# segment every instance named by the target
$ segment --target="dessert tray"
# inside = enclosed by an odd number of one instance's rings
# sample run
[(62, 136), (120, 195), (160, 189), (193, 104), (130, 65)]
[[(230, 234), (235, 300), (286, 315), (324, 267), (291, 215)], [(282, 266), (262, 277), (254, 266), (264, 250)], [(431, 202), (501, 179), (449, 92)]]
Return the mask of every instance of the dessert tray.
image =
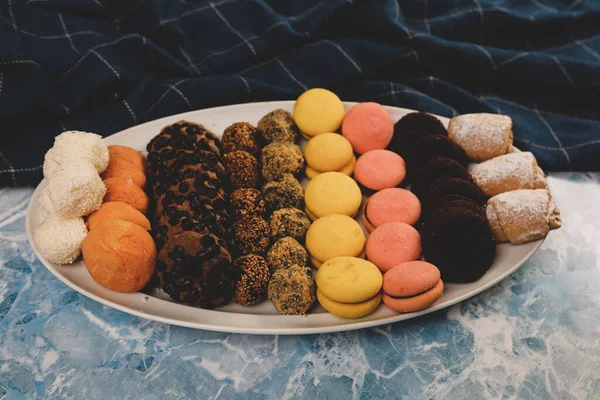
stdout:
[[(466, 284), (446, 284), (443, 295), (433, 306), (418, 312), (399, 314), (381, 304), (375, 312), (359, 319), (344, 319), (326, 312), (317, 302), (307, 316), (294, 316), (280, 315), (268, 300), (252, 306), (242, 306), (234, 303), (212, 310), (203, 309), (173, 302), (161, 289), (155, 289), (134, 293), (121, 293), (110, 290), (97, 283), (87, 271), (81, 259), (70, 265), (57, 265), (47, 261), (40, 254), (33, 239), (33, 232), (43, 219), (39, 198), (47, 183), (44, 179), (34, 192), (27, 210), (26, 225), (29, 241), (34, 252), (47, 269), (65, 284), (82, 294), (105, 305), (142, 318), (192, 328), (225, 332), (255, 334), (308, 334), (344, 331), (372, 327), (406, 320), (443, 309), (479, 294), (502, 280), (515, 271), (536, 251), (544, 240), (539, 240), (519, 245), (505, 243), (498, 245), (494, 263), (484, 276), (475, 282)], [(120, 145), (129, 146), (146, 154), (146, 145), (164, 126), (183, 119), (202, 124), (220, 137), (225, 128), (236, 121), (246, 121), (256, 125), (261, 117), (271, 111), (279, 108), (292, 112), (295, 101), (276, 101), (226, 106), (183, 113), (148, 122), (125, 130), (103, 140), (108, 145)], [(385, 106), (395, 121), (414, 110)], [(346, 111), (357, 103), (344, 102)], [(447, 127), (449, 120), (443, 117), (437, 117)], [(302, 139), (299, 146), (304, 147), (306, 140)], [(306, 184), (306, 179), (301, 183)]]

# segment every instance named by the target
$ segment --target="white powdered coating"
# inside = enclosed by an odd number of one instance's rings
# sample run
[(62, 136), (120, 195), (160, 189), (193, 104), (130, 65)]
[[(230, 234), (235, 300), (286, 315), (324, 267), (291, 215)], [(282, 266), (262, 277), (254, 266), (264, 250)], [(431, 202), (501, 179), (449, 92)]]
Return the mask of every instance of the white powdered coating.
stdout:
[(560, 212), (551, 199), (549, 191), (545, 189), (526, 190), (517, 190), (500, 194), (490, 199), (487, 204), (486, 212), (495, 237), (499, 242), (508, 241), (514, 244), (518, 244), (540, 239), (545, 237), (551, 229), (558, 229), (561, 225)]
[(478, 164), (471, 164), (468, 169), (474, 180), (486, 196), (490, 197), (505, 192), (521, 189), (542, 189), (547, 188), (547, 183), (543, 172), (538, 166), (535, 158), (532, 153), (528, 152), (506, 154)]
[(42, 193), (39, 198), (39, 202), (41, 206), (41, 210), (43, 218), (48, 218), (56, 215), (56, 210), (55, 210), (49, 195), (48, 188), (47, 186), (42, 192)]
[(100, 135), (86, 132), (76, 131), (68, 131), (58, 135), (55, 139), (54, 146), (46, 153), (43, 168), (44, 178), (51, 179), (59, 169), (61, 165), (78, 160), (86, 161), (92, 164), (98, 173), (103, 172), (108, 165), (109, 159), (109, 153), (107, 147), (103, 142)]
[(512, 129), (512, 119), (507, 116), (494, 114), (480, 113), (468, 114), (458, 116), (451, 119), (448, 128), (448, 134), (449, 138), (462, 147), (471, 161), (482, 162), (501, 155), (509, 153), (512, 149), (513, 136)]
[(85, 161), (74, 161), (64, 165), (58, 170), (50, 181), (47, 187), (47, 193), (57, 216), (64, 218), (72, 218), (84, 216), (89, 214), (100, 207), (103, 198), (106, 192), (105, 186), (93, 165)]
[(82, 217), (65, 219), (53, 216), (44, 220), (40, 226), (34, 230), (34, 239), (37, 248), (41, 255), (47, 260), (56, 264), (69, 264), (78, 258), (81, 252), (83, 242), (87, 235), (87, 229), (84, 221)]

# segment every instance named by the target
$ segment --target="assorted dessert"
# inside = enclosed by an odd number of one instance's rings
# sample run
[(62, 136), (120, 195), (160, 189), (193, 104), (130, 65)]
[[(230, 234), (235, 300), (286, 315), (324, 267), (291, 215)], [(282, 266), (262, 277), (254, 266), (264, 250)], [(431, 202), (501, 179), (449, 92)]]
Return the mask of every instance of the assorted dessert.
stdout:
[[(291, 113), (278, 108), (262, 117), (256, 127), (244, 120), (226, 127), (221, 139), (197, 122), (181, 121), (166, 126), (146, 145), (147, 155), (126, 146), (105, 146), (98, 135), (74, 130), (60, 134), (46, 155), (43, 168), (47, 184), (39, 198), (44, 219), (33, 235), (39, 253), (55, 264), (70, 264), (81, 255), (91, 277), (104, 287), (121, 292), (134, 292), (156, 284), (176, 302), (210, 309), (234, 302), (247, 307), (269, 299), (280, 314), (305, 316), (317, 301), (328, 312), (343, 318), (360, 318), (373, 312), (382, 304), (399, 313), (415, 312), (431, 306), (443, 295), (444, 284), (478, 281), (494, 263), (498, 243), (519, 244), (544, 238), (550, 230), (561, 227), (560, 213), (549, 192), (545, 175), (530, 152), (514, 152), (511, 117), (489, 114), (468, 114), (452, 118), (447, 129), (436, 117), (422, 112), (409, 113), (395, 123), (386, 108), (376, 103), (359, 103), (347, 110), (336, 94), (324, 89), (309, 89), (298, 98)], [(298, 144), (301, 136), (307, 141), (303, 151)], [(300, 180), (304, 176), (310, 181), (304, 188)]]

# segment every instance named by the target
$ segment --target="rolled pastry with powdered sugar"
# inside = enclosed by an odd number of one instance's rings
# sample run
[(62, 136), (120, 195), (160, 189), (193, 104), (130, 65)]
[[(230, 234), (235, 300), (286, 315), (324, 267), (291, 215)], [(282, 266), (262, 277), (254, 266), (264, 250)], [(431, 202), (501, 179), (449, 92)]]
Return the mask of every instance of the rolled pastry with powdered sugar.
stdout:
[(466, 114), (454, 117), (450, 120), (448, 130), (448, 137), (463, 148), (470, 160), (476, 162), (482, 162), (511, 152), (513, 143), (512, 120), (510, 117), (502, 115), (483, 113), (477, 113), (473, 114)]
[(486, 196), (491, 197), (505, 192), (522, 189), (545, 189), (548, 187), (544, 172), (539, 167), (535, 158), (531, 152), (522, 152), (508, 154), (494, 158), (479, 164), (473, 164), (468, 167), (469, 171), (474, 181)]
[(550, 230), (557, 229), (562, 226), (559, 208), (553, 202), (548, 190), (544, 189), (535, 190), (519, 190), (498, 194), (487, 201), (486, 214), (495, 238), (499, 243), (508, 242), (519, 244), (544, 238)]

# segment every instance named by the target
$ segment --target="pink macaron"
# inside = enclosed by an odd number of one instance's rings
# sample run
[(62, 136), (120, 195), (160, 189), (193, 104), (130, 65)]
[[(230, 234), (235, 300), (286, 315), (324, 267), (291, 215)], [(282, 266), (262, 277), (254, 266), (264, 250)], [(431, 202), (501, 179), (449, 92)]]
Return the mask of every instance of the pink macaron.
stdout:
[(403, 298), (394, 297), (384, 293), (383, 298), (384, 304), (389, 308), (395, 311), (402, 313), (414, 312), (422, 310), (431, 306), (443, 295), (444, 287), (443, 281), (439, 280), (437, 284), (430, 290), (415, 296)]
[(356, 104), (347, 112), (342, 124), (342, 133), (350, 142), (355, 152), (359, 154), (362, 154), (375, 149), (385, 149), (392, 139), (393, 131), (393, 121), (388, 111), (381, 104), (370, 102)]
[(387, 222), (374, 229), (368, 237), (366, 245), (366, 251), (367, 259), (376, 265), (383, 272), (390, 270), (394, 266), (404, 262), (416, 260), (421, 256), (421, 237), (415, 228), (403, 222)]
[(403, 222), (413, 226), (418, 221), (421, 215), (421, 204), (418, 198), (411, 192), (407, 190), (398, 188), (389, 188), (377, 192), (367, 200), (362, 210), (362, 222), (370, 233), (377, 227), (388, 222)]
[(354, 176), (358, 183), (371, 190), (379, 190), (396, 187), (403, 181), (406, 175), (406, 164), (402, 157), (395, 153), (388, 150), (377, 149), (366, 152), (357, 159), (354, 168)]
[(402, 263), (395, 266), (385, 273), (383, 280), (384, 301), (387, 306), (395, 311), (404, 313), (418, 311), (429, 307), (435, 303), (443, 294), (444, 287), (439, 269), (435, 265), (422, 261), (412, 261), (410, 262)]

